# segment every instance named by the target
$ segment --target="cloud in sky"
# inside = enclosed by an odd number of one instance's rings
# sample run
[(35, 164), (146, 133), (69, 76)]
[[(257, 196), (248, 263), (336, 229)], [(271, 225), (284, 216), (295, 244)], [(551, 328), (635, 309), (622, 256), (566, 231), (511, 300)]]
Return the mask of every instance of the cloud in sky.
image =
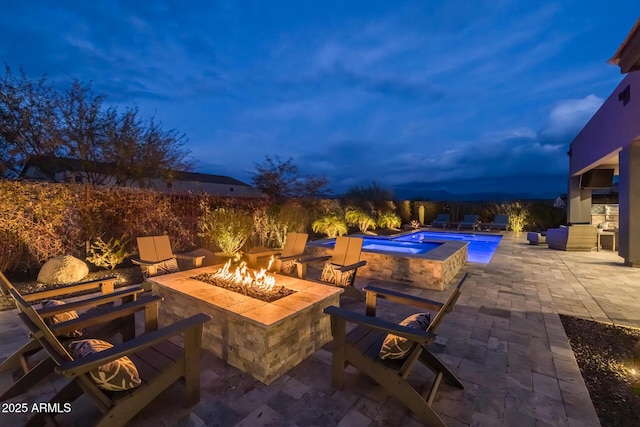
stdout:
[(132, 1), (117, 3), (108, 1), (43, 3), (26, 0), (4, 9), (0, 17), (0, 59), (14, 68), (21, 66), (34, 79), (44, 74), (63, 87), (76, 77), (109, 94), (108, 101), (123, 108), (136, 104), (142, 113), (184, 133), (201, 172), (222, 173), (247, 181), (254, 164), (268, 156), (292, 157), (305, 172), (326, 175), (337, 192), (375, 180), (398, 188), (416, 181), (446, 188), (463, 188), (470, 179), (520, 191), (527, 186), (534, 192), (543, 178), (563, 192), (567, 167), (566, 147), (620, 80), (618, 70), (605, 63), (627, 34), (638, 14), (635, 5), (572, 0), (543, 4), (516, 2), (437, 1), (271, 2), (223, 1), (193, 5), (189, 3)]

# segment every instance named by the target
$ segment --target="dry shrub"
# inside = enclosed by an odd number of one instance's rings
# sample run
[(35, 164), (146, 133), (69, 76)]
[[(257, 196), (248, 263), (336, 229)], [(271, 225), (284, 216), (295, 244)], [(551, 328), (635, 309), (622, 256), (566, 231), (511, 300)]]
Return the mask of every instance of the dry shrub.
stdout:
[(75, 222), (75, 200), (67, 186), (26, 183), (7, 181), (0, 181), (0, 197), (2, 201), (0, 208), (0, 246), (3, 250), (0, 254), (0, 269), (9, 270), (28, 269), (35, 264), (41, 263), (52, 257), (66, 253), (77, 255), (76, 251), (68, 250), (78, 243), (79, 234)]
[[(128, 189), (102, 189), (92, 190), (80, 212), (81, 219), (80, 223), (87, 241), (93, 241), (99, 237), (107, 240), (125, 235), (138, 237), (167, 234), (170, 238), (174, 251), (180, 251), (195, 245), (195, 226), (189, 227), (185, 226), (183, 219), (172, 209), (171, 196), (150, 190), (126, 188)], [(127, 249), (135, 250), (135, 238)]]

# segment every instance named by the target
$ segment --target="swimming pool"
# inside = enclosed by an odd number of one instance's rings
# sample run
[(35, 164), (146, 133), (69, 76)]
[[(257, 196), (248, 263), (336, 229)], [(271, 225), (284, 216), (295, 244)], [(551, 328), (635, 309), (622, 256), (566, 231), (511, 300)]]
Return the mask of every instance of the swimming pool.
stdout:
[(436, 232), (417, 231), (409, 234), (391, 238), (391, 242), (410, 242), (414, 244), (432, 244), (431, 242), (435, 240), (459, 241), (468, 242), (468, 262), (489, 263), (503, 236), (499, 235), (460, 233)]
[[(390, 237), (377, 237), (369, 236), (363, 237), (363, 251), (389, 252), (401, 254), (425, 254), (441, 246), (443, 241), (455, 241), (468, 243), (467, 252), (468, 257), (466, 261), (478, 263), (489, 263), (502, 238), (502, 235), (492, 235), (461, 233), (434, 232), (418, 231)], [(326, 243), (329, 246), (333, 246), (333, 240)]]

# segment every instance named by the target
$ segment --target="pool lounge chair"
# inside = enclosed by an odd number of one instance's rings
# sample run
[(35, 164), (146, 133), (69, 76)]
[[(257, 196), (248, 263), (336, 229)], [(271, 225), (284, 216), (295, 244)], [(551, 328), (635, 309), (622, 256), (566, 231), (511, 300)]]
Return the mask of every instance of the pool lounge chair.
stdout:
[[(365, 287), (366, 297), (366, 315), (334, 306), (328, 307), (323, 311), (331, 316), (331, 328), (333, 337), (332, 384), (336, 389), (343, 390), (345, 385), (345, 368), (350, 364), (376, 381), (392, 396), (409, 408), (425, 425), (445, 427), (445, 423), (432, 407), (435, 397), (442, 380), (459, 389), (464, 389), (463, 385), (451, 370), (430, 351), (429, 347), (436, 339), (436, 333), (444, 318), (453, 309), (467, 275), (465, 274), (447, 300), (443, 303), (372, 286)], [(376, 317), (377, 298), (385, 299), (393, 303), (413, 306), (435, 312), (426, 330), (407, 327)], [(407, 379), (418, 361), (427, 367), (436, 374), (426, 398), (420, 389), (416, 389)], [(400, 358), (390, 358), (380, 353), (388, 333), (407, 339), (406, 355)], [(347, 333), (347, 323), (358, 325)]]
[(179, 272), (178, 259), (184, 260), (188, 262), (189, 266), (193, 268), (201, 266), (205, 256), (182, 254), (174, 254), (169, 239), (168, 235), (159, 235), (161, 236), (138, 237), (137, 241), (139, 253), (139, 258), (132, 258), (133, 263), (141, 266), (143, 273), (148, 277), (160, 274)]
[(447, 228), (448, 228), (450, 221), (450, 214), (438, 214), (437, 218), (430, 224), (430, 228), (438, 227)]
[(485, 229), (488, 231), (494, 229), (507, 231), (508, 230), (509, 222), (509, 216), (505, 214), (499, 214), (494, 216), (494, 221), (486, 225), (489, 226)]
[(474, 214), (464, 215), (463, 221), (460, 222), (458, 226), (458, 230), (461, 230), (466, 228), (474, 230), (478, 229), (480, 224), (479, 220), (479, 216)]

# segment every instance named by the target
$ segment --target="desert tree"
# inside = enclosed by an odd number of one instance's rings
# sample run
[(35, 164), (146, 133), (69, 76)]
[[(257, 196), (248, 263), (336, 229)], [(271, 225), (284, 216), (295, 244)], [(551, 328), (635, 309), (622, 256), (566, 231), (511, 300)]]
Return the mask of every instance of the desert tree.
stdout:
[(270, 197), (274, 199), (280, 199), (288, 197), (320, 197), (329, 192), (325, 188), (328, 182), (326, 178), (312, 175), (304, 175), (291, 158), (283, 161), (278, 157), (273, 158), (266, 155), (264, 162), (254, 164), (256, 170), (252, 175), (252, 182), (257, 188)]
[(19, 177), (21, 173), (21, 167), (26, 159), (32, 155), (61, 155), (61, 146), (58, 137), (58, 117), (55, 104), (56, 92), (53, 86), (48, 83), (45, 76), (36, 81), (30, 81), (22, 69), (15, 75), (9, 66), (5, 66), (5, 73), (0, 78), (0, 175), (7, 177)]
[(137, 108), (128, 108), (120, 114), (116, 107), (106, 107), (105, 102), (107, 95), (94, 93), (90, 85), (74, 79), (67, 90), (58, 90), (43, 77), (36, 82), (30, 81), (22, 70), (16, 77), (6, 65), (5, 75), (0, 78), (0, 172), (5, 176), (20, 177), (22, 164), (31, 156), (63, 156), (80, 161), (80, 167), (74, 172), (92, 185), (109, 184), (121, 185), (137, 183), (141, 186), (149, 185), (149, 178), (159, 177), (171, 182), (175, 170), (191, 170), (194, 165), (184, 147), (186, 136), (173, 129), (165, 131), (160, 123), (153, 118), (146, 120), (141, 119)]

